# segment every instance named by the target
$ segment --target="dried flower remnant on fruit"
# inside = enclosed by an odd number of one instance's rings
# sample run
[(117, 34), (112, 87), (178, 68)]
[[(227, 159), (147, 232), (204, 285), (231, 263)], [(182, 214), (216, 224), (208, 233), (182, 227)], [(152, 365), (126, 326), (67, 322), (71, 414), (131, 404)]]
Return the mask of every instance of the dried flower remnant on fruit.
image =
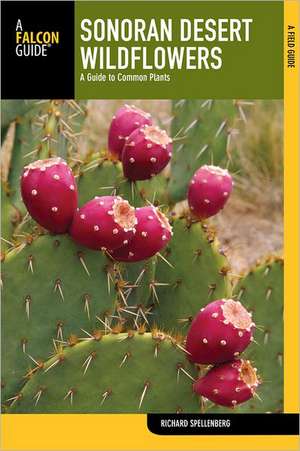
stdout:
[(252, 317), (250, 314), (240, 302), (232, 300), (233, 299), (228, 299), (221, 307), (223, 312), (224, 318), (233, 325), (236, 329), (244, 329), (249, 330), (252, 325)]
[(130, 205), (129, 202), (118, 197), (115, 201), (112, 208), (115, 221), (126, 231), (133, 230), (135, 226), (137, 223), (137, 219), (135, 213), (135, 208)]

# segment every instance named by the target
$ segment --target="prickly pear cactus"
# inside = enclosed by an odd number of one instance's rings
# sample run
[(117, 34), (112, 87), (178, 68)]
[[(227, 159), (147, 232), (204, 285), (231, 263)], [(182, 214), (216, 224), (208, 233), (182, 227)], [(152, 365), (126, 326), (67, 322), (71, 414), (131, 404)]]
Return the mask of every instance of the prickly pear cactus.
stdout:
[(176, 345), (176, 341), (155, 332), (142, 334), (132, 333), (107, 335), (97, 340), (87, 341), (65, 349), (58, 353), (45, 363), (44, 367), (30, 380), (16, 398), (11, 401), (13, 405), (10, 411), (41, 413), (45, 411), (52, 413), (96, 413), (107, 412), (111, 413), (166, 412), (199, 412), (199, 401), (191, 389), (191, 381), (197, 375), (195, 370), (186, 360), (185, 355)]
[(249, 108), (248, 103), (238, 100), (223, 100), (201, 99), (185, 100), (173, 100), (173, 111), (174, 119), (172, 123), (172, 134), (175, 138), (174, 148), (171, 166), (171, 175), (169, 187), (170, 198), (174, 201), (180, 201), (186, 197), (188, 183), (195, 171), (204, 164), (213, 164), (225, 167), (234, 161), (234, 155), (236, 147), (235, 138), (245, 123)]
[[(132, 183), (125, 179), (121, 165), (105, 150), (88, 149), (84, 154), (79, 154), (79, 143), (86, 114), (86, 106), (72, 101), (45, 101), (13, 116), (17, 118), (10, 171), (2, 193), (3, 292), (2, 313), (2, 390), (4, 410), (10, 413), (161, 412), (201, 412), (219, 412), (223, 409), (206, 402), (193, 392), (193, 383), (198, 377), (199, 368), (189, 362), (185, 340), (191, 321), (200, 309), (213, 300), (227, 298), (239, 299), (253, 314), (257, 329), (255, 340), (241, 357), (250, 359), (258, 369), (263, 382), (258, 393), (262, 400), (255, 397), (233, 410), (239, 412), (277, 412), (282, 410), (282, 349), (283, 267), (280, 259), (271, 259), (240, 279), (235, 287), (229, 264), (209, 223), (194, 220), (188, 211), (179, 211), (174, 201), (185, 197), (188, 180), (195, 170), (204, 163), (226, 165), (234, 156), (234, 137), (237, 130), (242, 128), (248, 106), (242, 102), (193, 100), (174, 102), (173, 137), (176, 133), (171, 169), (149, 180)], [(68, 235), (51, 235), (28, 216), (20, 196), (19, 179), (23, 166), (39, 158), (46, 158), (61, 155), (73, 170), (79, 190), (79, 207), (96, 196), (116, 194), (126, 199), (135, 207), (143, 207), (150, 204), (159, 205), (173, 226), (173, 236), (166, 247), (150, 259), (134, 263), (122, 263), (115, 261), (109, 251), (91, 251), (75, 244)], [(208, 370), (200, 367), (201, 374)]]

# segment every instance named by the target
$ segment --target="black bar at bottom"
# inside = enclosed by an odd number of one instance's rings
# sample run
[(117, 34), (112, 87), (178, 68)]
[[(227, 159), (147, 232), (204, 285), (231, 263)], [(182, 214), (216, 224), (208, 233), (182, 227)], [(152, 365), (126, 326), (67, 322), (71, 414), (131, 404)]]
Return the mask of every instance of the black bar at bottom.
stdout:
[(147, 415), (147, 424), (148, 428), (152, 433), (160, 435), (299, 435), (299, 414), (244, 414), (150, 414)]

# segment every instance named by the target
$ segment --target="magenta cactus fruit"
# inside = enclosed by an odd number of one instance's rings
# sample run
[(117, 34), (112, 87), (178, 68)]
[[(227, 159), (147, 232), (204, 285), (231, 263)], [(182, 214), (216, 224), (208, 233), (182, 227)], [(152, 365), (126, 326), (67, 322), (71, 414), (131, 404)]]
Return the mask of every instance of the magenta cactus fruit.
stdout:
[(123, 168), (125, 177), (132, 181), (149, 179), (163, 170), (169, 162), (172, 155), (172, 141), (165, 131), (156, 126), (146, 125), (132, 132), (124, 146), (122, 157)]
[(136, 232), (132, 240), (128, 244), (113, 252), (112, 253), (113, 258), (118, 261), (133, 262), (144, 260), (151, 257), (164, 248), (169, 241), (172, 235), (172, 229), (166, 216), (153, 206), (146, 206), (148, 207), (137, 208), (136, 213), (137, 221)]
[(20, 182), (21, 186), (21, 192), (23, 200), (31, 217), (47, 230), (54, 233), (65, 233), (68, 229), (72, 221), (74, 213), (76, 209), (78, 196), (76, 183), (71, 170), (63, 159), (58, 157), (41, 160), (38, 160), (24, 167)]
[(206, 375), (198, 379), (193, 385), (193, 389), (198, 395), (202, 396), (219, 405), (233, 408), (237, 405), (245, 402), (252, 398), (260, 382), (257, 376), (256, 371), (248, 360), (241, 360), (243, 359), (222, 364), (212, 368)]
[(216, 166), (212, 166), (204, 165), (196, 171), (190, 182), (188, 190), (188, 200), (189, 206), (193, 214), (200, 219), (205, 219), (215, 215), (223, 208), (231, 193), (233, 185), (232, 177), (227, 170)]
[(125, 200), (118, 196), (103, 196), (101, 197), (96, 197), (88, 202), (75, 212), (73, 221), (69, 232), (74, 241), (91, 249), (98, 250), (113, 250), (127, 244), (133, 237), (137, 220), (135, 213), (135, 209)]
[(187, 335), (186, 348), (189, 354), (189, 359), (195, 363), (202, 364), (214, 364), (232, 360), (241, 354), (253, 339), (253, 332), (255, 325), (252, 320), (252, 316), (239, 301), (235, 301), (231, 299), (221, 299), (210, 303), (198, 313), (193, 320)]
[(123, 148), (126, 140), (129, 135), (136, 129), (144, 125), (151, 125), (152, 123), (151, 115), (138, 108), (134, 106), (125, 105), (118, 110), (112, 120), (109, 131), (108, 136), (108, 147), (110, 152), (116, 157), (121, 160)]

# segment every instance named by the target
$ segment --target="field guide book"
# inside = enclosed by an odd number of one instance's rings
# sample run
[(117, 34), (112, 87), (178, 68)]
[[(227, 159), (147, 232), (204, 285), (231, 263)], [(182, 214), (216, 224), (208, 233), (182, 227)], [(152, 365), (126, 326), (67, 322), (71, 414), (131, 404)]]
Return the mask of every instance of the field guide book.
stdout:
[(1, 0), (1, 450), (6, 451), (208, 451), (297, 451), (299, 447), (299, 6), (297, 0), (115, 0), (25, 1)]

